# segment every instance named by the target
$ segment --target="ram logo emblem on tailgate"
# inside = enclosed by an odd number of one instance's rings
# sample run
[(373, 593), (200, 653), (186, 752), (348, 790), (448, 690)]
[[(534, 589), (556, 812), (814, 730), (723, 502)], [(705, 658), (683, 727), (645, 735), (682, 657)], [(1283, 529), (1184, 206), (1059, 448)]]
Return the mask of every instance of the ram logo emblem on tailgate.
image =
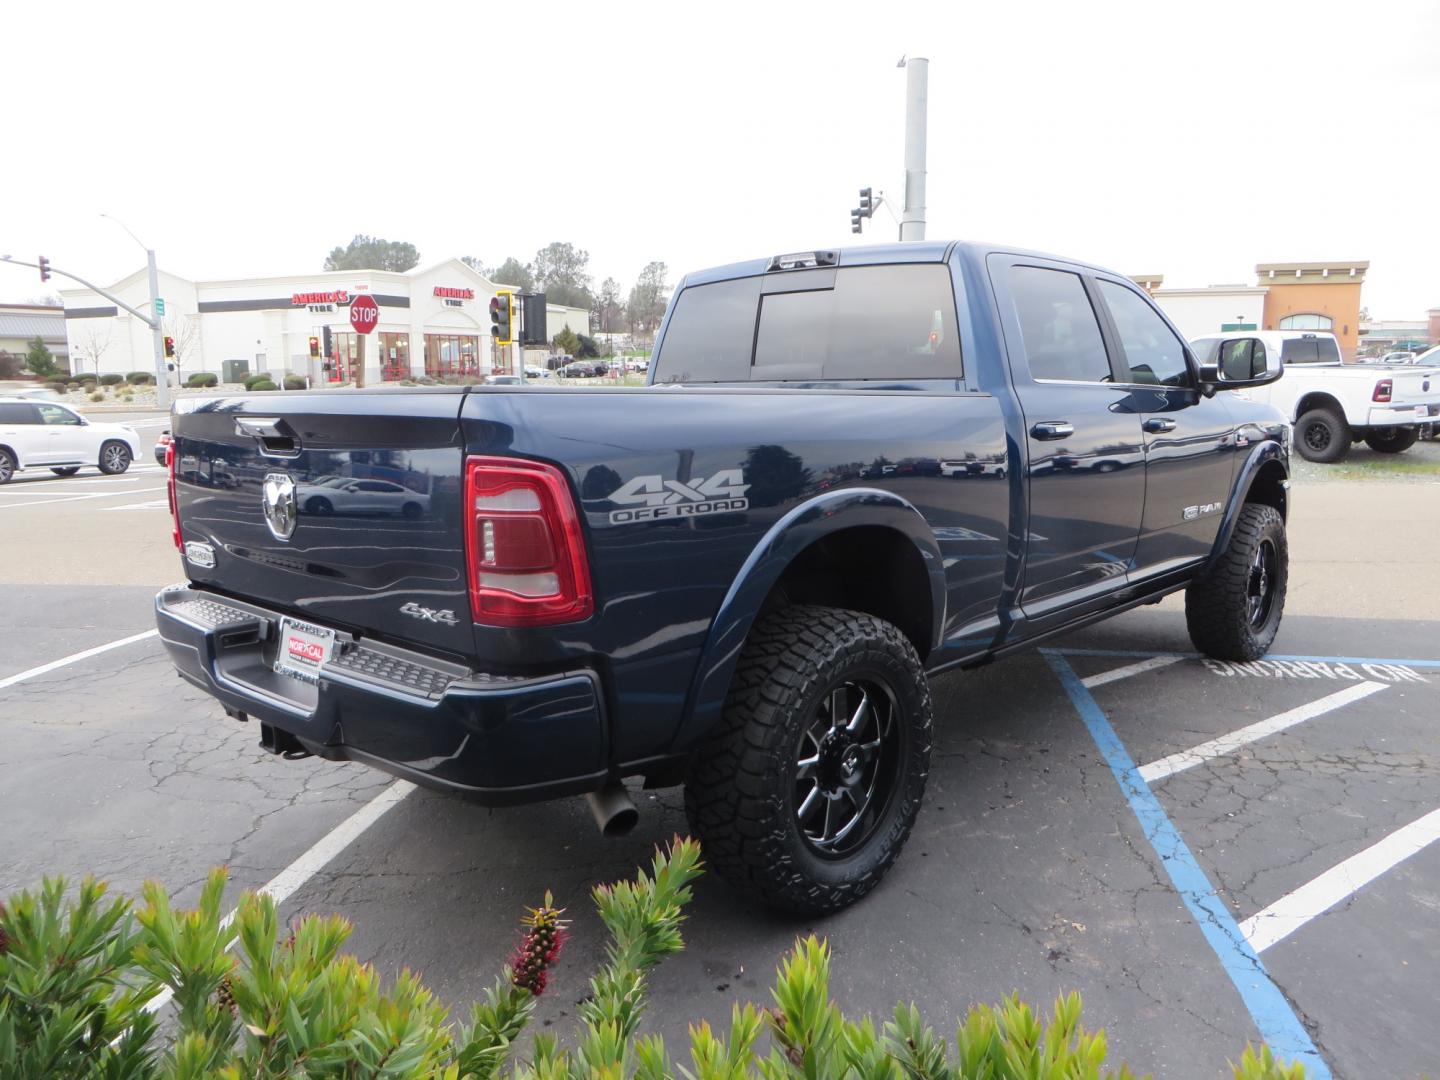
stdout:
[(296, 529), (297, 511), (294, 479), (288, 475), (280, 473), (270, 473), (265, 476), (262, 489), (262, 510), (268, 527), (274, 537), (281, 540), (288, 540)]
[(709, 478), (695, 478), (685, 482), (667, 479), (659, 475), (640, 476), (629, 481), (610, 496), (612, 502), (633, 507), (610, 512), (611, 524), (679, 517), (700, 516), (714, 513), (742, 511), (748, 508), (748, 499), (743, 497), (750, 487), (743, 479), (743, 471), (738, 468), (718, 471)]

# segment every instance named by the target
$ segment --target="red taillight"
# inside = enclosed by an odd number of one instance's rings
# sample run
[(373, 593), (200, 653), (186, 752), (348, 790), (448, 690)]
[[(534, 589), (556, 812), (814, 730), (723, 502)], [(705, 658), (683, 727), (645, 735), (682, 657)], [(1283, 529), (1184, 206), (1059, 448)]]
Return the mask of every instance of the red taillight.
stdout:
[(1390, 402), (1392, 399), (1393, 381), (1390, 379), (1381, 379), (1376, 384), (1372, 396), (1372, 401), (1377, 402)]
[(178, 511), (176, 475), (175, 447), (172, 439), (166, 448), (167, 488), (169, 506), (172, 517), (172, 538), (175, 548), (180, 551), (183, 547), (178, 516)]
[(554, 466), (512, 458), (470, 457), (466, 463), (465, 492), (465, 537), (472, 618), (477, 624), (501, 626), (534, 626), (583, 620), (593, 613), (593, 599), (581, 525), (565, 476)]

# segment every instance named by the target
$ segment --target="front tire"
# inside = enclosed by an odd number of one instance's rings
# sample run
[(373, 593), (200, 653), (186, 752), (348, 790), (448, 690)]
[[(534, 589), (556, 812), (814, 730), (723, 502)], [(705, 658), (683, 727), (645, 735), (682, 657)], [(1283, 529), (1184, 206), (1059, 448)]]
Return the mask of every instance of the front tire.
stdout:
[(927, 779), (932, 740), (933, 706), (923, 666), (911, 642), (892, 624), (866, 613), (816, 606), (792, 606), (761, 618), (748, 638), (732, 682), (720, 725), (698, 754), (685, 784), (686, 815), (710, 865), (727, 881), (776, 908), (803, 913), (830, 913), (852, 904), (875, 887), (899, 855), (916, 819)]
[(1333, 463), (1342, 459), (1350, 450), (1353, 439), (1351, 431), (1343, 416), (1330, 407), (1319, 407), (1308, 411), (1299, 417), (1294, 430), (1294, 446), (1302, 457), (1309, 461), (1319, 463)]
[(1253, 661), (1266, 654), (1279, 629), (1288, 583), (1288, 546), (1283, 519), (1278, 511), (1266, 505), (1248, 504), (1242, 509), (1227, 549), (1208, 573), (1190, 584), (1186, 592), (1186, 619), (1189, 635), (1196, 648), (1209, 657), (1232, 661)]
[(110, 475), (123, 473), (128, 470), (132, 460), (131, 450), (122, 442), (112, 441), (103, 444), (99, 452), (98, 466), (101, 472)]
[(0, 485), (9, 483), (13, 478), (17, 465), (16, 459), (9, 450), (0, 447)]
[(1415, 444), (1419, 436), (1419, 429), (1415, 427), (1382, 427), (1369, 429), (1364, 436), (1364, 441), (1371, 449), (1381, 453), (1395, 454), (1405, 451)]

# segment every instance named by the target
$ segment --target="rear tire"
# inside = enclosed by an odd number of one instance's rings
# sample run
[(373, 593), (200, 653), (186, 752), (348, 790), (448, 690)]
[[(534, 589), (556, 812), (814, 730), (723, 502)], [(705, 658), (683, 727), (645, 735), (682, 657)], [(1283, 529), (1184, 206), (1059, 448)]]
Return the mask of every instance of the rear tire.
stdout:
[(1319, 407), (1308, 411), (1301, 416), (1295, 425), (1294, 438), (1295, 447), (1302, 457), (1309, 461), (1319, 463), (1333, 463), (1342, 459), (1350, 450), (1353, 439), (1349, 426), (1342, 415), (1328, 407)]
[(128, 446), (121, 442), (111, 441), (103, 444), (100, 449), (98, 462), (98, 466), (101, 472), (110, 475), (120, 474), (128, 470), (132, 460), (132, 456)]
[(9, 450), (0, 447), (0, 485), (6, 484), (12, 480), (17, 466), (16, 459)]
[(58, 476), (65, 477), (73, 476), (78, 473), (80, 467), (76, 466), (70, 466), (68, 467), (52, 467), (50, 471)]
[(1227, 549), (1207, 574), (1191, 583), (1186, 592), (1186, 619), (1189, 636), (1197, 649), (1212, 658), (1235, 661), (1253, 661), (1264, 655), (1274, 641), (1282, 616), (1288, 581), (1288, 548), (1283, 517), (1274, 508), (1257, 503), (1243, 506)]
[(1371, 449), (1381, 453), (1394, 454), (1402, 452), (1414, 445), (1419, 436), (1419, 429), (1415, 427), (1383, 427), (1369, 429), (1364, 436), (1364, 441)]
[(830, 913), (855, 902), (875, 887), (897, 858), (913, 826), (927, 781), (932, 738), (933, 707), (924, 669), (912, 644), (894, 625), (866, 613), (818, 606), (793, 606), (763, 617), (751, 632), (734, 675), (720, 725), (698, 753), (686, 781), (686, 814), (709, 864), (729, 882), (779, 909), (807, 913)]

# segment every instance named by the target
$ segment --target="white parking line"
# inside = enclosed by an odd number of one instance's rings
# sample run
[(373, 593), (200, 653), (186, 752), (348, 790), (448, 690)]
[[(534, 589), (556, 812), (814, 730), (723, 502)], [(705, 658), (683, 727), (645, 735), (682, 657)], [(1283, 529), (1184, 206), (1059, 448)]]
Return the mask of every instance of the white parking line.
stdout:
[(121, 496), (131, 496), (153, 492), (162, 492), (167, 489), (161, 488), (129, 489), (111, 492), (90, 493), (70, 496), (48, 497), (47, 493), (36, 493), (37, 497), (24, 501), (13, 501), (0, 503), (0, 510), (36, 505), (53, 505), (61, 503)]
[[(363, 806), (343, 821), (282, 870), (257, 891), (273, 898), (277, 908), (373, 825), (386, 813), (415, 790), (415, 785), (405, 780), (395, 780)], [(145, 1006), (146, 1011), (153, 1013), (164, 1007), (174, 995), (168, 986)], [(224, 918), (222, 925), (229, 926), (237, 912), (233, 908)]]
[(5, 678), (0, 679), (0, 690), (65, 666), (134, 642), (140, 641), (158, 635), (156, 628), (147, 631), (91, 648)]
[(168, 510), (168, 497), (145, 502), (100, 508), (106, 511), (123, 511), (157, 509)]
[(1138, 771), (1144, 782), (1150, 784), (1215, 758), (1227, 755), (1248, 744), (1362, 699), (1387, 688), (1387, 684), (1371, 681), (1363, 681), (1315, 701), (1250, 725), (1140, 767)]
[(1239, 923), (1240, 930), (1258, 954), (1287, 937), (1306, 923), (1324, 913), (1403, 861), (1420, 852), (1440, 838), (1440, 808), (1388, 835), (1381, 840), (1284, 896), (1258, 913)]
[(1179, 655), (1155, 656), (1149, 659), (1110, 670), (1081, 680), (1082, 686), (1090, 689), (1173, 664), (1185, 658)]

